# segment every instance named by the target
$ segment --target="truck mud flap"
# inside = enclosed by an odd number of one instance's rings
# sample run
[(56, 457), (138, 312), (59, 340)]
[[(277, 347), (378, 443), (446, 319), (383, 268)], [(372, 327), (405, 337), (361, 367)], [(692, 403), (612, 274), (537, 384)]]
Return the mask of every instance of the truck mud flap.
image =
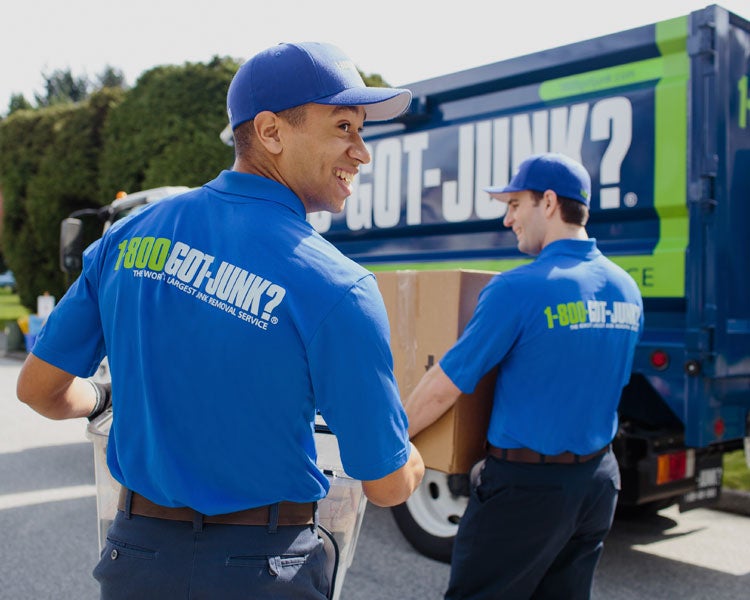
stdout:
[(681, 496), (679, 503), (679, 510), (683, 512), (697, 508), (715, 505), (720, 500), (723, 470), (723, 455), (719, 453), (697, 455), (695, 477), (696, 485), (695, 489)]

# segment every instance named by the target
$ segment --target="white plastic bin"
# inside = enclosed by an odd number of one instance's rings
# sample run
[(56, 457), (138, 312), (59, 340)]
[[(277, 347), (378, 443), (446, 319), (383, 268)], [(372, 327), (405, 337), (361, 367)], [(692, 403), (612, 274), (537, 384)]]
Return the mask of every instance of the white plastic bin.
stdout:
[[(338, 548), (338, 567), (336, 573), (333, 600), (339, 598), (346, 572), (352, 563), (367, 502), (359, 481), (349, 478), (345, 473), (341, 464), (338, 446), (335, 436), (327, 430), (321, 418), (316, 421), (315, 441), (318, 453), (318, 466), (324, 471), (331, 485), (328, 495), (319, 502), (319, 522), (333, 537)], [(108, 410), (88, 424), (86, 434), (94, 446), (95, 477), (97, 496), (98, 539), (100, 553), (104, 545), (107, 532), (116, 514), (120, 489), (120, 485), (111, 475), (108, 469), (106, 456), (109, 431), (112, 423), (112, 411)]]

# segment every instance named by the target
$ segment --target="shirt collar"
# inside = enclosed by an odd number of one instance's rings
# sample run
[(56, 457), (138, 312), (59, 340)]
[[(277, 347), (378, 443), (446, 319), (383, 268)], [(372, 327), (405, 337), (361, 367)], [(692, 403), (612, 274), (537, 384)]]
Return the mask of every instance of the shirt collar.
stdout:
[(537, 258), (549, 255), (556, 254), (568, 254), (591, 259), (601, 254), (597, 247), (595, 237), (583, 240), (577, 239), (563, 239), (552, 242), (543, 248)]
[(265, 200), (280, 204), (290, 209), (304, 219), (306, 218), (306, 212), (303, 203), (289, 188), (274, 180), (257, 175), (228, 170), (224, 170), (213, 180), (203, 186), (219, 193), (232, 196), (228, 201), (241, 202), (246, 202), (250, 200)]

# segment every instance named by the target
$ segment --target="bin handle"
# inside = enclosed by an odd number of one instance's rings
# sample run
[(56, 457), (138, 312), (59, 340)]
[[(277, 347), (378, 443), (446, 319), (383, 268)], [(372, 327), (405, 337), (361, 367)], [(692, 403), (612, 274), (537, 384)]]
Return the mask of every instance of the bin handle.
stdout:
[(339, 563), (339, 547), (332, 533), (328, 531), (325, 527), (319, 525), (318, 528), (326, 556), (326, 562), (325, 569), (329, 584), (329, 590), (327, 596), (329, 600), (334, 597), (336, 579)]

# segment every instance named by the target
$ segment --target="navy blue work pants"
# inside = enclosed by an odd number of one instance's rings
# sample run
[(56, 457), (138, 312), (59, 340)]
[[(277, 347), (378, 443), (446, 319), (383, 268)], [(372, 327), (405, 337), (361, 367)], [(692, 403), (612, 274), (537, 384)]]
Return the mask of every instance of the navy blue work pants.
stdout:
[(529, 600), (555, 599), (576, 600), (590, 598), (594, 572), (602, 552), (604, 540), (611, 527), (620, 486), (619, 470), (614, 454), (610, 451), (585, 463), (571, 464), (532, 464), (502, 461), (490, 455), (475, 472), (479, 474), (472, 483), (469, 504), (460, 524), (453, 550), (450, 581), (445, 600)]
[(261, 526), (204, 524), (198, 515), (194, 523), (151, 518), (119, 512), (109, 530), (101, 558), (93, 573), (101, 585), (101, 600), (196, 600), (205, 599), (240, 600), (290, 599), (321, 600), (327, 598), (328, 582), (325, 572), (325, 553), (315, 525), (291, 526)]

